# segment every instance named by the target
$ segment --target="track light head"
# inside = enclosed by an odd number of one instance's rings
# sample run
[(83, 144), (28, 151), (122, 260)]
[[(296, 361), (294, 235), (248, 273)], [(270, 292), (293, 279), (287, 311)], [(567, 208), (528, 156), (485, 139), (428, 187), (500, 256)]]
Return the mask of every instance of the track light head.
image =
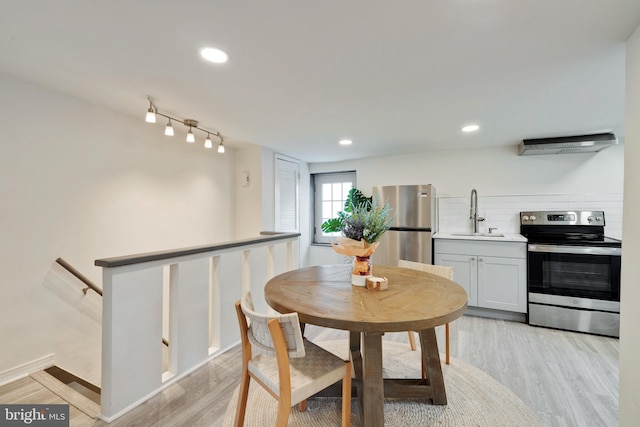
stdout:
[(168, 123), (165, 129), (165, 135), (168, 136), (174, 136), (174, 130), (171, 123), (171, 118), (170, 120), (169, 118)]
[(221, 140), (218, 146), (217, 151), (219, 153), (223, 153), (225, 152), (225, 148), (223, 144), (222, 140)]
[(204, 144), (204, 147), (208, 149), (211, 149), (213, 145), (212, 144), (212, 143), (209, 132), (208, 134), (207, 132), (207, 137)]
[(146, 115), (145, 121), (149, 123), (156, 123), (156, 114), (154, 109), (152, 108), (154, 107), (150, 107), (147, 112)]
[(148, 96), (149, 104), (149, 108), (147, 111), (145, 121), (149, 123), (156, 123), (156, 111), (150, 98)]
[(190, 143), (196, 142), (195, 141), (195, 137), (192, 131), (191, 125), (190, 127), (189, 125), (189, 130), (187, 134), (186, 141)]

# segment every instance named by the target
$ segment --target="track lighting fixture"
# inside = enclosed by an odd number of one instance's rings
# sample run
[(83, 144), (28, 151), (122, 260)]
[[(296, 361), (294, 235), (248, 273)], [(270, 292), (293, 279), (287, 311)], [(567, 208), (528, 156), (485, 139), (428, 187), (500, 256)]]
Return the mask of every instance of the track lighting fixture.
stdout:
[(223, 143), (222, 135), (218, 132), (204, 129), (199, 126), (198, 121), (191, 119), (179, 119), (159, 112), (157, 108), (148, 96), (149, 104), (149, 108), (146, 116), (145, 121), (151, 123), (156, 123), (156, 116), (160, 116), (169, 120), (165, 128), (165, 135), (170, 136), (174, 136), (174, 130), (172, 124), (172, 120), (180, 123), (189, 128), (186, 138), (187, 142), (191, 143), (195, 142), (195, 136), (192, 129), (195, 129), (203, 132), (207, 135), (204, 144), (205, 148), (211, 149), (213, 145), (211, 138), (212, 135), (220, 140), (218, 147), (218, 153), (224, 153), (225, 149)]

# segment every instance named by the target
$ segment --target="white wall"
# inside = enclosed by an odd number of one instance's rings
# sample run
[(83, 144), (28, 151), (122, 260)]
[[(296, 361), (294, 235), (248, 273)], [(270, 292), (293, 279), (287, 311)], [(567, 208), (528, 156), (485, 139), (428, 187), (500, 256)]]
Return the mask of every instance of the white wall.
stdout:
[(358, 187), (368, 192), (376, 185), (435, 184), (439, 197), (469, 196), (470, 190), (476, 188), (480, 196), (592, 193), (609, 193), (622, 191), (624, 145), (608, 148), (596, 154), (574, 154), (531, 156), (517, 156), (516, 141), (513, 146), (465, 150), (438, 151), (408, 155), (333, 163), (317, 163), (309, 165), (311, 173), (356, 169)]
[[(576, 209), (591, 209), (595, 206), (602, 206), (608, 220), (611, 215), (613, 234), (619, 237), (622, 203), (624, 160), (624, 144), (612, 147), (595, 154), (572, 154), (517, 157), (517, 149), (515, 141), (513, 146), (461, 151), (457, 150), (429, 152), (419, 154), (343, 162), (310, 164), (310, 173), (357, 170), (357, 187), (370, 194), (374, 185), (431, 184), (435, 185), (440, 203), (440, 231), (452, 231), (465, 230), (468, 225), (468, 205), (471, 188), (476, 188), (479, 196), (479, 208), (482, 213), (484, 208), (489, 221), (482, 227), (497, 226), (504, 232), (518, 232), (516, 219), (519, 211), (533, 208), (544, 209), (544, 201), (548, 200), (555, 209), (559, 208), (558, 200), (567, 199), (569, 207)], [(307, 265), (344, 262), (342, 258), (325, 246), (311, 246)], [(463, 221), (458, 227), (450, 221)], [(443, 212), (450, 217), (443, 217)]]
[(262, 230), (269, 231), (275, 230), (275, 153), (268, 149), (262, 148), (262, 210), (261, 214)]
[(640, 365), (637, 360), (640, 353), (640, 339), (637, 328), (640, 323), (640, 312), (637, 305), (640, 300), (640, 285), (638, 281), (639, 270), (638, 263), (640, 256), (640, 224), (635, 216), (640, 210), (640, 201), (637, 195), (640, 184), (640, 119), (640, 26), (627, 42), (626, 95), (626, 112), (625, 131), (628, 143), (625, 154), (625, 199), (623, 229), (622, 279), (621, 298), (620, 359), (619, 426), (636, 426), (640, 417), (640, 401), (638, 397), (638, 391), (640, 383)]
[(163, 124), (146, 124), (141, 118), (132, 118), (0, 75), (0, 126), (2, 138), (0, 142), (0, 284), (0, 373), (50, 353), (63, 354), (66, 349), (95, 338), (96, 318), (87, 322), (93, 326), (81, 325), (80, 312), (69, 307), (77, 301), (67, 301), (62, 292), (52, 291), (52, 265), (57, 257), (62, 257), (95, 282), (101, 283), (101, 270), (93, 265), (95, 259), (230, 240), (233, 236), (234, 218), (233, 198), (234, 160), (233, 149), (224, 155), (204, 149), (201, 144), (187, 145), (180, 133), (173, 139), (163, 136)]
[[(237, 150), (235, 157), (235, 178), (234, 191), (236, 200), (235, 231), (234, 239), (240, 239), (258, 236), (261, 231), (273, 229), (263, 227), (261, 212), (263, 204), (263, 179), (262, 175), (263, 169), (263, 148), (256, 146)], [(249, 180), (248, 184), (243, 182), (245, 174), (248, 174)]]

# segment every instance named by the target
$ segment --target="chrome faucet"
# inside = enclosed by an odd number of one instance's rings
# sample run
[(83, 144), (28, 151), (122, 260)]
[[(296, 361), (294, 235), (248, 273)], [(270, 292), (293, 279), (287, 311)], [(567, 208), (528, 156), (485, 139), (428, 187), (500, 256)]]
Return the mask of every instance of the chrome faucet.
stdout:
[(471, 190), (470, 207), (470, 217), (469, 219), (473, 220), (473, 234), (478, 233), (478, 222), (486, 219), (478, 216), (478, 205), (477, 198), (478, 198), (476, 189), (475, 188)]

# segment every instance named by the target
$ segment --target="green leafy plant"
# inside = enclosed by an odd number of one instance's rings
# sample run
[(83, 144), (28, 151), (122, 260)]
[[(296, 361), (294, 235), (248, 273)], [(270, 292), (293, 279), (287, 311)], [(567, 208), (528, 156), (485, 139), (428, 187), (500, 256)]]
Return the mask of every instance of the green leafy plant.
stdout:
[(345, 221), (351, 214), (357, 206), (364, 204), (370, 207), (373, 202), (372, 197), (366, 197), (361, 191), (356, 188), (351, 188), (345, 201), (344, 210), (339, 212), (337, 218), (333, 218), (326, 221), (322, 224), (322, 230), (326, 233), (341, 232), (344, 226)]
[(371, 197), (366, 197), (359, 189), (353, 188), (349, 191), (344, 210), (339, 212), (337, 218), (333, 218), (326, 221), (322, 224), (322, 229), (325, 233), (340, 232), (346, 237), (358, 241), (363, 240), (368, 243), (373, 243), (379, 240), (384, 233), (389, 229), (393, 220), (391, 213), (391, 209), (387, 202), (381, 207), (378, 202)]

